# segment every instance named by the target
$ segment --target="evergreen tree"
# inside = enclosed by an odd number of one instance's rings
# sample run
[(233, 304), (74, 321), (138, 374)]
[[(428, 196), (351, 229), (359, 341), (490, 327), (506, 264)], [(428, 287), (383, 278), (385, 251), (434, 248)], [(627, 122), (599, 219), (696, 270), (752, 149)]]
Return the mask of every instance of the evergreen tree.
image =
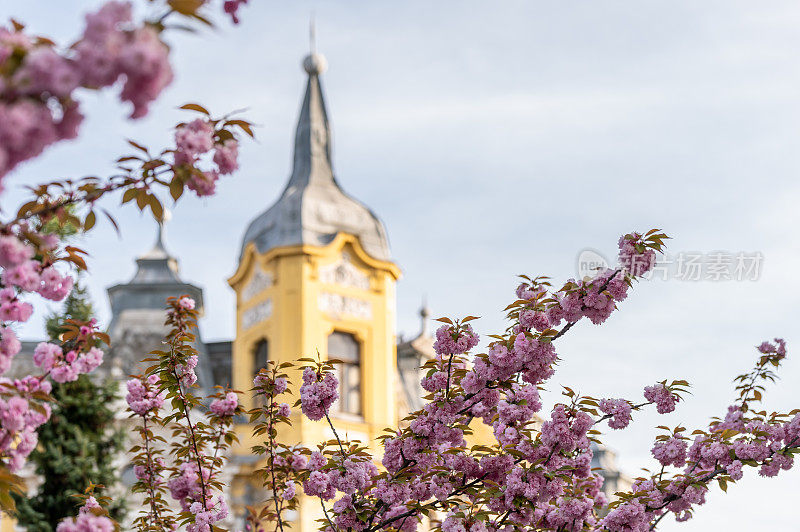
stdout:
[[(52, 418), (39, 430), (39, 446), (30, 454), (30, 460), (42, 481), (37, 493), (30, 497), (16, 497), (19, 524), (32, 532), (53, 532), (61, 519), (76, 514), (80, 501), (73, 495), (82, 493), (90, 483), (101, 484), (107, 487), (98, 491), (100, 495), (119, 480), (112, 464), (115, 456), (123, 449), (124, 437), (121, 429), (115, 427), (113, 406), (118, 396), (118, 383), (110, 379), (98, 384), (86, 375), (81, 375), (77, 381), (61, 384), (53, 382)], [(63, 331), (60, 325), (67, 319), (87, 321), (93, 317), (93, 308), (85, 287), (78, 283), (64, 302), (63, 310), (48, 317), (45, 327), (50, 340), (56, 340)], [(109, 510), (115, 519), (123, 518), (124, 501), (117, 499)]]

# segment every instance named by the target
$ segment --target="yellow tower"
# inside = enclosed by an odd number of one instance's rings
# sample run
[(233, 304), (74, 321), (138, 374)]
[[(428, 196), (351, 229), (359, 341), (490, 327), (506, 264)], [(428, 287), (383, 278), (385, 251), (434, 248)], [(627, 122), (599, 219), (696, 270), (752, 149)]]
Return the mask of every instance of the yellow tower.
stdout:
[[(269, 360), (280, 362), (317, 355), (345, 361), (337, 369), (340, 385), (340, 400), (331, 413), (338, 430), (351, 439), (373, 444), (383, 428), (396, 425), (396, 389), (395, 284), (401, 272), (391, 259), (384, 225), (368, 208), (346, 194), (337, 183), (332, 166), (332, 138), (320, 81), (326, 63), (323, 56), (312, 53), (302, 62), (309, 79), (296, 130), (293, 172), (278, 201), (252, 221), (245, 234), (237, 272), (228, 280), (237, 297), (237, 333), (233, 345), (232, 384), (235, 389), (250, 390), (254, 374)], [(248, 455), (252, 441), (247, 425), (239, 427), (241, 443), (232, 462), (234, 511), (238, 501), (257, 504), (264, 496), (260, 481), (251, 475), (257, 466)], [(333, 437), (324, 422), (312, 422), (293, 413), (291, 426), (278, 437), (285, 443), (301, 443), (310, 446)], [(291, 516), (293, 530), (315, 531), (320, 510), (317, 502)], [(300, 380), (298, 372), (292, 376), (296, 389)]]

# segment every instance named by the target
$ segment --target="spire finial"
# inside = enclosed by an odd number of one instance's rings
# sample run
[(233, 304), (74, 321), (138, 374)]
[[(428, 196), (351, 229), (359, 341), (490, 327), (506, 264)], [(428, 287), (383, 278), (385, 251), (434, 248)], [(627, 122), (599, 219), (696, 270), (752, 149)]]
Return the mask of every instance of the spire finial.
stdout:
[(165, 221), (163, 217), (159, 220), (157, 222), (158, 227), (157, 232), (157, 237), (156, 242), (154, 247), (158, 249), (164, 249), (164, 225)]
[(157, 233), (157, 237), (154, 249), (165, 251), (164, 240), (165, 229), (165, 225), (171, 218), (171, 211), (165, 208), (161, 217), (157, 222), (158, 226)]
[(310, 46), (310, 51), (311, 55), (316, 54), (316, 36), (315, 19), (315, 15), (313, 11), (312, 12), (310, 18), (309, 32)]
[(138, 258), (143, 259), (155, 259), (159, 260), (169, 258), (169, 255), (165, 247), (165, 223), (171, 219), (171, 212), (167, 209), (165, 209), (161, 217), (157, 222), (157, 230), (156, 239), (152, 249)]
[(428, 319), (430, 315), (430, 310), (427, 304), (427, 297), (423, 295), (422, 305), (419, 311), (419, 315), (421, 319), (421, 329), (420, 336), (425, 336), (428, 332), (427, 328), (428, 326)]
[(316, 50), (316, 31), (315, 18), (313, 12), (312, 12), (309, 29), (310, 47), (310, 53), (303, 59), (303, 68), (308, 74), (318, 76), (326, 70), (327, 66), (327, 62), (325, 58), (322, 54), (318, 54)]

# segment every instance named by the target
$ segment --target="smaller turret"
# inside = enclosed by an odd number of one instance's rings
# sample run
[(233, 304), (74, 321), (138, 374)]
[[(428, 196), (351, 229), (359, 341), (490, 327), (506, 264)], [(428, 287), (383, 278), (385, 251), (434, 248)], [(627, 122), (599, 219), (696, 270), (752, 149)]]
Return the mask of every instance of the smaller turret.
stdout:
[[(111, 347), (106, 358), (106, 366), (111, 373), (124, 377), (141, 372), (143, 368), (140, 362), (150, 351), (160, 348), (167, 330), (164, 324), (167, 298), (188, 295), (194, 299), (201, 314), (203, 309), (203, 290), (198, 286), (182, 281), (179, 274), (178, 260), (166, 251), (164, 222), (159, 222), (154, 247), (136, 259), (137, 270), (129, 282), (115, 285), (107, 289), (112, 311), (112, 318), (108, 330), (111, 340)], [(200, 385), (210, 389), (213, 385), (207, 357), (201, 356), (197, 371)], [(204, 349), (201, 343), (198, 348), (202, 355)]]
[(420, 367), (427, 361), (435, 357), (435, 353), (433, 348), (434, 340), (428, 330), (428, 323), (431, 312), (424, 300), (419, 311), (420, 321), (420, 332), (413, 338), (407, 341), (401, 341), (397, 346), (397, 367), (400, 384), (405, 396), (407, 407), (409, 412), (419, 409), (423, 403), (422, 398), (425, 394), (420, 384), (421, 374)]

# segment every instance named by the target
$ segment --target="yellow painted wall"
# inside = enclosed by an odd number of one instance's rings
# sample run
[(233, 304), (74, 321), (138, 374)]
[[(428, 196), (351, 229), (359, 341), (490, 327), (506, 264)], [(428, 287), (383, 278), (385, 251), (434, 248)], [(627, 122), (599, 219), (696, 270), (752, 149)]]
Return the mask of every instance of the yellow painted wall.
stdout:
[[(327, 337), (335, 330), (353, 334), (361, 345), (361, 389), (362, 417), (339, 416), (333, 420), (340, 434), (367, 442), (377, 451), (375, 438), (387, 427), (396, 426), (395, 384), (396, 360), (396, 307), (395, 284), (400, 275), (400, 269), (393, 263), (374, 259), (364, 251), (355, 237), (340, 233), (328, 246), (292, 246), (273, 249), (260, 255), (252, 243), (246, 247), (237, 272), (228, 281), (237, 294), (237, 333), (233, 344), (232, 381), (234, 389), (251, 390), (254, 371), (254, 350), (260, 339), (265, 338), (269, 341), (269, 359), (278, 362), (293, 362), (302, 357), (327, 357)], [(300, 443), (310, 447), (333, 436), (324, 422), (313, 422), (293, 412), (291, 427), (284, 427), (278, 438), (285, 444)], [(321, 272), (342, 261), (345, 254), (356, 272), (368, 278), (368, 286), (350, 286), (325, 281)], [(318, 528), (316, 521), (322, 515), (317, 501), (302, 502), (292, 529), (310, 532)], [(347, 298), (371, 309), (369, 316), (347, 313), (334, 313), (320, 307), (321, 296), (325, 298)], [(244, 296), (258, 269), (272, 276), (273, 283), (245, 301)], [(248, 312), (269, 301), (272, 309), (271, 315), (245, 328)], [(237, 427), (241, 443), (235, 452), (248, 456), (253, 443), (248, 425)], [(262, 483), (244, 471), (234, 481), (233, 496), (243, 493), (248, 482), (259, 488)], [(294, 395), (299, 386), (300, 373), (291, 374)], [(258, 490), (258, 497), (263, 497), (265, 492)], [(285, 402), (293, 403), (297, 395)]]
[(10, 516), (4, 513), (0, 513), (0, 532), (14, 532), (16, 529), (16, 520)]

